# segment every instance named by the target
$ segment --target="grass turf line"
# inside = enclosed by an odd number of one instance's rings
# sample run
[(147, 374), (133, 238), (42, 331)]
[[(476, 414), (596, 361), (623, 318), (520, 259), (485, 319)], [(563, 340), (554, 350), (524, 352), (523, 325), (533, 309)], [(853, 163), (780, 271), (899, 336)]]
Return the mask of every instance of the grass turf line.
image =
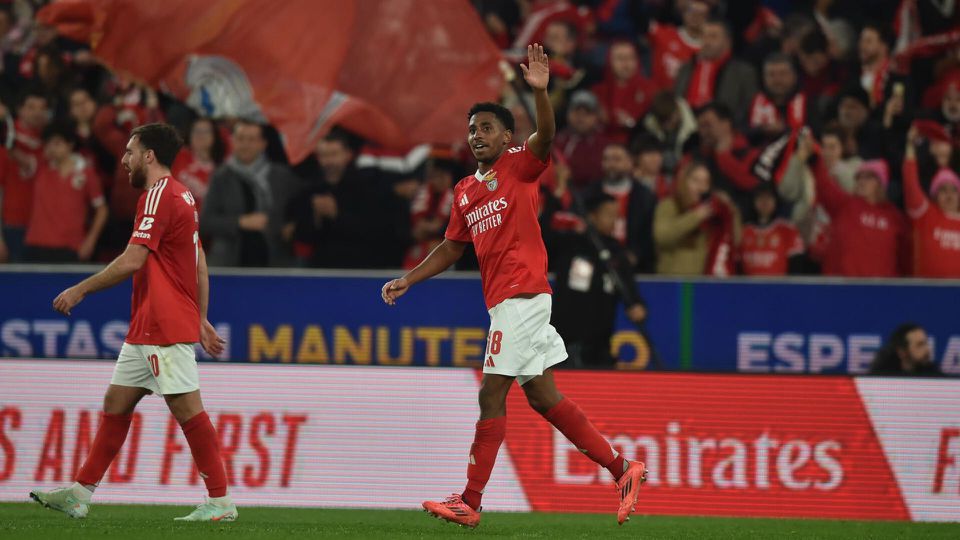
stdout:
[(416, 539), (469, 537), (542, 539), (605, 538), (723, 539), (762, 538), (811, 539), (815, 538), (870, 539), (902, 538), (921, 539), (960, 539), (960, 524), (887, 522), (636, 516), (622, 527), (617, 526), (614, 514), (484, 513), (480, 526), (473, 531), (438, 521), (421, 512), (401, 510), (357, 510), (256, 507), (240, 507), (240, 520), (228, 524), (172, 522), (173, 517), (186, 515), (192, 508), (175, 506), (148, 506), (94, 505), (88, 518), (77, 521), (33, 503), (0, 503), (0, 539), (33, 540), (61, 539), (138, 540), (199, 540), (203, 539), (258, 540), (299, 538)]

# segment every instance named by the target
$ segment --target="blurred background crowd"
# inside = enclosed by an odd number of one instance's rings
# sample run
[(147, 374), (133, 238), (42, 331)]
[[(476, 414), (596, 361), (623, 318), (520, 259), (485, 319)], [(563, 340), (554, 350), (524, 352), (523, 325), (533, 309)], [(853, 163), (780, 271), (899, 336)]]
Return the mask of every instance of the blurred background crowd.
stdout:
[[(473, 7), (510, 64), (519, 64), (528, 43), (543, 42), (551, 58), (551, 93), (559, 128), (550, 165), (541, 178), (541, 228), (556, 271), (577, 273), (569, 253), (595, 232), (622, 258), (625, 272), (712, 276), (810, 274), (849, 276), (960, 278), (960, 20), (957, 2), (941, 0), (743, 0), (474, 0)], [(341, 128), (329, 132), (305, 161), (289, 164), (276, 129), (244, 119), (209, 119), (167, 95), (111, 72), (96, 61), (86, 45), (69, 41), (34, 19), (41, 1), (0, 1), (0, 225), (0, 262), (107, 261), (123, 249), (130, 234), (138, 196), (120, 163), (131, 127), (161, 119), (181, 129), (185, 144), (172, 173), (192, 190), (200, 208), (200, 228), (210, 265), (341, 268), (411, 268), (442, 239), (451, 208), (453, 185), (477, 166), (466, 146), (419, 146), (401, 151), (382, 149)], [(532, 132), (529, 94), (505, 83), (501, 101), (517, 116), (517, 141)], [(473, 269), (476, 260), (466, 257), (459, 267)]]

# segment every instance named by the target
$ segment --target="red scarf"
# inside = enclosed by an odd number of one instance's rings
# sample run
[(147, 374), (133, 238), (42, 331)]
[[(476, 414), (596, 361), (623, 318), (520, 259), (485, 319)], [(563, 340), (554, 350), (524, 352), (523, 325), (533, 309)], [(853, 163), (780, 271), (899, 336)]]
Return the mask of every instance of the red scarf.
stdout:
[(704, 275), (719, 277), (727, 277), (735, 274), (734, 245), (734, 215), (727, 205), (715, 197), (710, 202), (714, 211), (714, 217), (703, 224), (709, 236), (708, 241), (708, 253)]
[(875, 71), (871, 87), (869, 93), (871, 107), (875, 107), (884, 102), (886, 82), (889, 76), (890, 61), (888, 57), (881, 63)]
[(768, 97), (764, 92), (758, 92), (753, 99), (750, 110), (749, 119), (750, 127), (755, 128), (778, 121), (784, 124), (786, 128), (794, 130), (799, 129), (806, 124), (806, 97), (798, 91), (786, 105), (786, 117), (785, 121), (780, 110)]
[(722, 57), (712, 61), (703, 60), (699, 58), (695, 60), (691, 77), (686, 96), (687, 100), (691, 107), (695, 109), (708, 103), (714, 99), (715, 89), (719, 73), (730, 58), (730, 52)]

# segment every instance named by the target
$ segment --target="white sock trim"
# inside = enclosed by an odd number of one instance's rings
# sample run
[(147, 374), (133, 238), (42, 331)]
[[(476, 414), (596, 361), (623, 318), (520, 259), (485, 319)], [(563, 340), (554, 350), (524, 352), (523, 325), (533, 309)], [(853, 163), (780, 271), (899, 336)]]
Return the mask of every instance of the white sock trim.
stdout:
[(92, 500), (93, 491), (81, 484), (76, 481), (71, 487), (72, 490), (77, 499), (84, 503), (88, 503)]
[(224, 507), (229, 507), (232, 503), (232, 497), (228, 494), (224, 496), (215, 498), (211, 497), (207, 498), (208, 502), (217, 506)]

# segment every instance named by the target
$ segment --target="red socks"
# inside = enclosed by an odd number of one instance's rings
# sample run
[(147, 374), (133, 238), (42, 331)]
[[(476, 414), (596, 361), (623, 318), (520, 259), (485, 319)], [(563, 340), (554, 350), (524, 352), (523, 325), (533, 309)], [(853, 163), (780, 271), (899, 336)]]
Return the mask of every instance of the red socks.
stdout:
[(612, 447), (585, 415), (576, 403), (569, 399), (564, 398), (547, 412), (543, 416), (582, 452), (595, 462), (605, 467), (618, 481), (624, 472), (624, 459), (614, 451)]
[(116, 415), (104, 413), (89, 454), (77, 475), (76, 482), (85, 485), (95, 486), (99, 483), (124, 443), (132, 420), (132, 415)]
[(227, 479), (218, 444), (217, 433), (205, 410), (191, 418), (181, 425), (182, 430), (189, 446), (200, 475), (203, 479), (208, 490), (209, 497), (216, 498), (225, 496), (227, 492)]
[(505, 438), (506, 428), (506, 416), (478, 421), (476, 425), (475, 439), (471, 447), (467, 471), (468, 482), (462, 496), (464, 502), (475, 510), (479, 508), (483, 491), (491, 475), (499, 448)]

